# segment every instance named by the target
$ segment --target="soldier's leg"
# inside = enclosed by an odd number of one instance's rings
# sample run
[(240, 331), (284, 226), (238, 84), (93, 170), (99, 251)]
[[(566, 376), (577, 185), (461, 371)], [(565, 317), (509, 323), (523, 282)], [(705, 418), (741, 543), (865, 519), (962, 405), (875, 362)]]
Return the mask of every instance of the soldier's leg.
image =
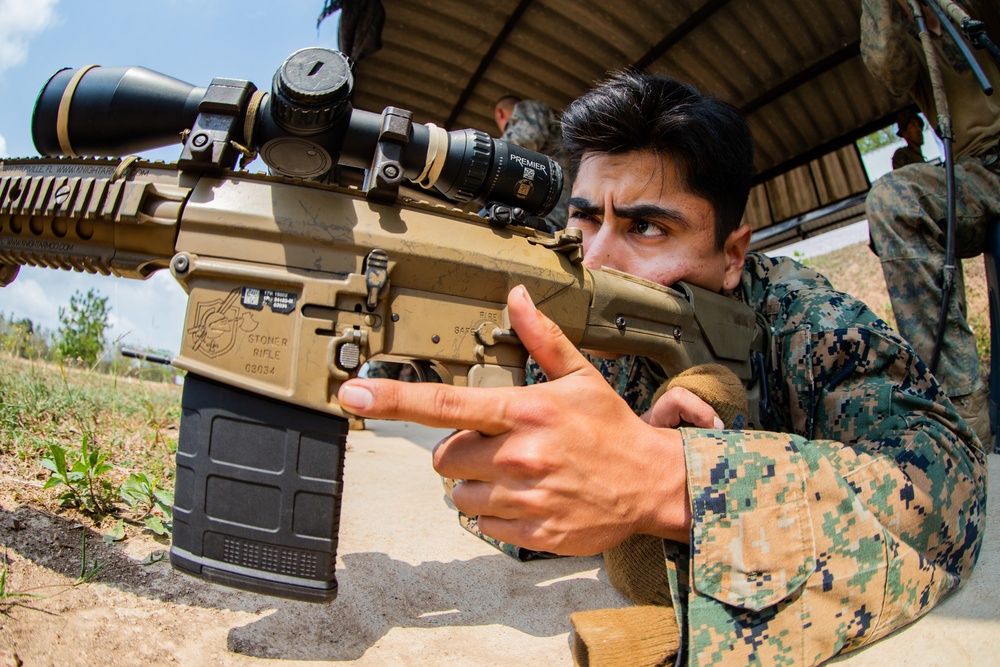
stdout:
[[(930, 165), (914, 165), (887, 174), (873, 185), (867, 203), (872, 243), (880, 258), (899, 331), (914, 347), (924, 361), (930, 363), (938, 324), (943, 287), (942, 270), (945, 260), (946, 185), (944, 168)], [(957, 258), (972, 257), (980, 254), (984, 245), (987, 221), (998, 214), (1000, 178), (983, 168), (979, 160), (963, 159), (956, 166)], [(956, 398), (981, 389), (978, 359), (974, 337), (965, 316), (965, 295), (961, 264), (957, 261), (956, 286), (950, 303), (937, 375), (949, 395)]]

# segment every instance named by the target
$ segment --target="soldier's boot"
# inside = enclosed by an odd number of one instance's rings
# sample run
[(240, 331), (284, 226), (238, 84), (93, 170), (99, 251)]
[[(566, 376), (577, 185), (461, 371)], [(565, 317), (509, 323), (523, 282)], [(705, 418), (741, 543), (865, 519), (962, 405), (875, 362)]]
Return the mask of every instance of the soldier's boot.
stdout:
[(987, 386), (981, 386), (978, 390), (966, 395), (958, 396), (951, 399), (959, 415), (965, 420), (980, 439), (984, 447), (989, 450), (992, 446), (992, 436), (989, 418), (989, 392)]

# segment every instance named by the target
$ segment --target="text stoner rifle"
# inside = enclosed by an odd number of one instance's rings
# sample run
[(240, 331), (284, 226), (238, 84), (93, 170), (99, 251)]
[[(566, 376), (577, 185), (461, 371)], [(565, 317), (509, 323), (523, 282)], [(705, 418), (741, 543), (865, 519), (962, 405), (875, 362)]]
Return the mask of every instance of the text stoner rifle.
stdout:
[[(322, 601), (336, 597), (335, 566), (347, 422), (336, 398), (339, 386), (371, 359), (429, 361), (443, 381), (472, 387), (522, 384), (527, 355), (506, 317), (506, 295), (522, 283), (536, 304), (580, 347), (653, 358), (670, 376), (698, 363), (715, 362), (730, 366), (749, 388), (754, 410), (761, 399), (761, 331), (751, 310), (729, 298), (679, 283), (672, 290), (621, 273), (582, 267), (580, 231), (572, 228), (550, 235), (524, 225), (525, 213), (544, 215), (558, 198), (563, 176), (551, 159), (472, 130), (450, 131), (412, 122), (409, 112), (389, 106), (380, 114), (351, 109), (352, 64), (339, 52), (311, 47), (292, 54), (276, 72), (270, 96), (244, 80), (218, 79), (201, 89), (142, 68), (88, 68), (56, 72), (38, 96), (33, 119), (34, 144), (43, 155), (123, 155), (176, 142), (182, 136), (184, 145), (177, 164), (71, 157), (0, 160), (0, 285), (9, 284), (23, 264), (140, 278), (167, 267), (189, 295), (181, 351), (173, 363), (187, 372), (179, 437), (171, 561), (175, 567), (217, 583), (295, 599)], [(403, 179), (434, 188), (451, 200), (478, 200), (490, 206), (486, 217), (399, 197)], [(364, 185), (352, 189), (328, 184), (338, 164), (365, 169)], [(271, 175), (234, 171), (236, 159), (258, 150)]]

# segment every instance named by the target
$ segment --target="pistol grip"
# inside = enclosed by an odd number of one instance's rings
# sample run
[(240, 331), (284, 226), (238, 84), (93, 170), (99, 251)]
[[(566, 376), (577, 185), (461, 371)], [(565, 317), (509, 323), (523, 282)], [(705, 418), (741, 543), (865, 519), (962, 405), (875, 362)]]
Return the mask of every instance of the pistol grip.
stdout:
[(186, 375), (178, 446), (173, 535), (170, 556), (174, 568), (219, 584), (269, 595), (321, 603), (337, 597), (335, 570), (348, 422), (344, 419), (265, 398), (190, 374)]

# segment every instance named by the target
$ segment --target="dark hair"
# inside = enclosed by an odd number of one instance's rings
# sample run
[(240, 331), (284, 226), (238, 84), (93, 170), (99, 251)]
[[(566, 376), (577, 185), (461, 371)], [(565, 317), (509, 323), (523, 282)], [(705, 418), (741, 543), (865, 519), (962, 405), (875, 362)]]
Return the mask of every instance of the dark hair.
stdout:
[(562, 118), (564, 147), (571, 161), (571, 173), (575, 176), (581, 159), (588, 153), (621, 153), (639, 150), (650, 150), (668, 155), (676, 164), (687, 190), (711, 203), (715, 212), (715, 245), (722, 250), (726, 237), (740, 225), (749, 195), (753, 170), (753, 147), (749, 126), (736, 108), (729, 104), (702, 94), (694, 88), (668, 77), (626, 72), (617, 75), (571, 103), (564, 112)]
[(496, 100), (494, 104), (494, 109), (502, 103), (509, 102), (515, 105), (521, 101), (522, 101), (522, 98), (516, 95), (508, 93), (503, 95)]

